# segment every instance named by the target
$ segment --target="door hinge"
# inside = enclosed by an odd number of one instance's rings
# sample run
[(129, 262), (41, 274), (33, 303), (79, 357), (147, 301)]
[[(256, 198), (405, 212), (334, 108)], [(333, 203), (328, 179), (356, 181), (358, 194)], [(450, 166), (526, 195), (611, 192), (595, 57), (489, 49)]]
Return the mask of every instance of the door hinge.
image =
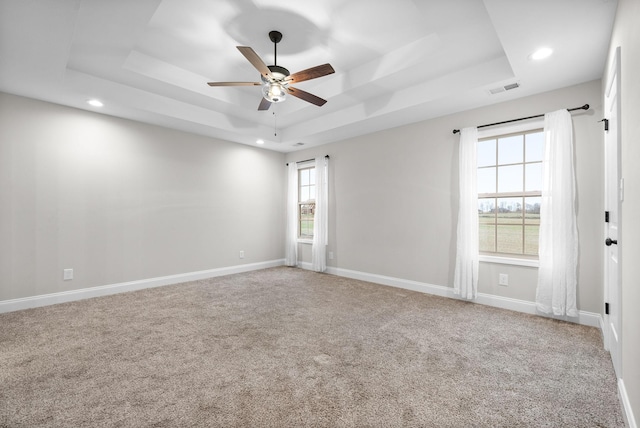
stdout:
[(605, 222), (608, 223), (609, 223), (609, 211), (605, 211)]
[(609, 130), (609, 120), (605, 118), (600, 121), (600, 122), (604, 122), (604, 130), (607, 131)]
[(605, 304), (605, 314), (608, 315), (609, 315), (609, 304), (607, 301)]

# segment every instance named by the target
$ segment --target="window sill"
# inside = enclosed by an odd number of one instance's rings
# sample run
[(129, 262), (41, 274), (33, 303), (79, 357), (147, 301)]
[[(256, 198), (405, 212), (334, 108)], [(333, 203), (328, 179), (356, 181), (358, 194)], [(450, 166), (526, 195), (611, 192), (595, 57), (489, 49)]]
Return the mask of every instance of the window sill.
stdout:
[(313, 240), (311, 239), (300, 239), (300, 238), (296, 240), (298, 243), (307, 244), (313, 244)]
[(533, 259), (525, 259), (510, 257), (495, 256), (485, 255), (480, 255), (479, 260), (480, 262), (501, 264), (514, 265), (530, 267), (539, 267), (539, 260)]

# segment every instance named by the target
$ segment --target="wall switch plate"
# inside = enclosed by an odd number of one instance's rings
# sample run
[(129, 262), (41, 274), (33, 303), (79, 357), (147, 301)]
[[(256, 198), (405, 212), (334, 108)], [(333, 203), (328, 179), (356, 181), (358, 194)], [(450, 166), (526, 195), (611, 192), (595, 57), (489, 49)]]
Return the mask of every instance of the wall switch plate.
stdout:
[(242, 249), (239, 253), (239, 258), (242, 259), (245, 257), (244, 251)]
[(499, 274), (499, 283), (497, 284), (504, 286), (508, 286), (508, 274)]
[(73, 269), (64, 269), (63, 272), (63, 280), (72, 280), (73, 278)]

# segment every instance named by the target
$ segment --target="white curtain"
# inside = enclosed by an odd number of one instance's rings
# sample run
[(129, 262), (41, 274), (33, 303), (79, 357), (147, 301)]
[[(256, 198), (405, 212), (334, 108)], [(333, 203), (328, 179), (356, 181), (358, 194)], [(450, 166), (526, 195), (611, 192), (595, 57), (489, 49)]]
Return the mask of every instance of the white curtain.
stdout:
[(315, 199), (316, 203), (315, 207), (313, 239), (312, 248), (312, 269), (317, 272), (324, 272), (326, 269), (326, 246), (328, 242), (328, 167), (329, 157), (315, 159), (316, 194)]
[(539, 269), (536, 296), (537, 309), (544, 313), (553, 313), (554, 315), (576, 317), (578, 313), (576, 303), (578, 244), (575, 204), (575, 184), (572, 121), (570, 113), (565, 109), (545, 114), (545, 123), (544, 127), (545, 141), (543, 164), (543, 185), (540, 215), (539, 254)]
[(479, 257), (479, 247), (477, 185), (477, 128), (464, 128), (460, 133), (459, 156), (459, 206), (457, 232), (456, 259), (454, 278), (454, 293), (466, 299), (476, 299), (477, 292)]
[(297, 231), (298, 227), (297, 223), (298, 217), (298, 170), (295, 162), (290, 162), (288, 165), (288, 186), (287, 197), (286, 220), (286, 233), (285, 238), (286, 242), (285, 255), (285, 264), (288, 266), (297, 266), (297, 250), (298, 246), (297, 241)]

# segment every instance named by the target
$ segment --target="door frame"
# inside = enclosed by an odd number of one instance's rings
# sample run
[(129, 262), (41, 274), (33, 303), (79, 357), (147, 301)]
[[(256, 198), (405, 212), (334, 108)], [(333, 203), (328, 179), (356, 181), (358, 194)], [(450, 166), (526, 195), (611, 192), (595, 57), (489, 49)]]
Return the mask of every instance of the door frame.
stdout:
[[(603, 273), (604, 298), (603, 307), (608, 304), (611, 314), (603, 313), (604, 327), (603, 331), (605, 348), (610, 352), (617, 378), (622, 379), (622, 361), (621, 357), (622, 345), (622, 327), (621, 304), (622, 296), (621, 277), (622, 231), (621, 204), (623, 197), (621, 162), (621, 139), (620, 116), (621, 112), (620, 47), (617, 47), (608, 74), (604, 94), (603, 107), (605, 118), (605, 132), (603, 141), (604, 155), (604, 201), (605, 211), (611, 211), (610, 201), (615, 200), (617, 215), (617, 242), (616, 246), (617, 254), (617, 267), (616, 284), (610, 284), (610, 250), (605, 246)], [(607, 143), (616, 145), (616, 152), (615, 167), (617, 171), (615, 183), (610, 183), (610, 174), (607, 149)], [(607, 101), (615, 83), (616, 97), (613, 107), (616, 116), (613, 121), (606, 117), (610, 111)], [(614, 340), (611, 324), (613, 316), (617, 317), (617, 340)], [(610, 127), (615, 127), (615, 141), (611, 141), (607, 137)], [(609, 236), (609, 226), (606, 222), (603, 232), (603, 244)], [(615, 190), (615, 199), (609, 192)], [(611, 302), (615, 295), (617, 302)], [(612, 290), (613, 286), (617, 290)]]

